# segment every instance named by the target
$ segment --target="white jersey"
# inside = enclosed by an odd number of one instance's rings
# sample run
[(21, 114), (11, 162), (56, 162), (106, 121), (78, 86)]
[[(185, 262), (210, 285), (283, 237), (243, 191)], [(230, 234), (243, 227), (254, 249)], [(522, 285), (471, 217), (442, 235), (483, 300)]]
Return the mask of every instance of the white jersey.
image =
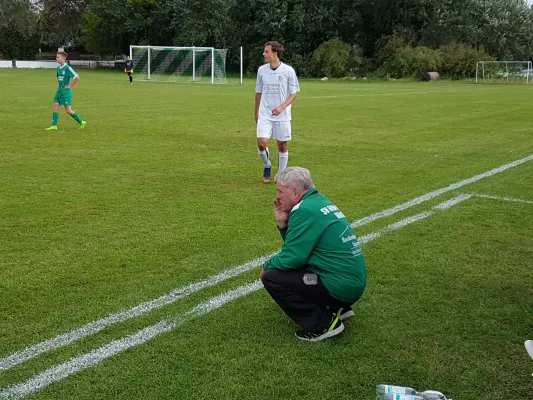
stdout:
[(259, 109), (259, 118), (274, 121), (291, 121), (291, 109), (292, 105), (290, 105), (282, 112), (276, 116), (272, 115), (272, 110), (277, 107), (283, 104), (291, 94), (294, 94), (300, 91), (299, 84), (296, 74), (293, 68), (287, 64), (281, 63), (279, 67), (274, 70), (270, 67), (270, 64), (265, 64), (258, 69), (256, 87), (256, 93), (262, 94)]

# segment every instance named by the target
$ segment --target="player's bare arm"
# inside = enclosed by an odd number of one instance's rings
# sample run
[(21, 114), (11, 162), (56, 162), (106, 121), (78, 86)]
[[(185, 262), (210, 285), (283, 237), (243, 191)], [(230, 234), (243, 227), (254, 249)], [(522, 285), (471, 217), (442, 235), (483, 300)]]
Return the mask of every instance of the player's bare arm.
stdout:
[[(272, 115), (278, 115), (294, 101), (296, 97), (296, 92), (295, 94), (291, 94), (283, 104), (277, 107), (272, 110)], [(257, 116), (257, 112), (256, 110), (256, 114)], [(256, 103), (257, 105), (257, 100)]]
[(65, 86), (65, 89), (69, 89), (73, 87), (80, 79), (79, 75), (78, 77), (77, 75), (72, 81), (70, 85)]
[(261, 100), (262, 94), (260, 93), (256, 93), (255, 100), (255, 120), (256, 124), (258, 122), (259, 114), (259, 108)]

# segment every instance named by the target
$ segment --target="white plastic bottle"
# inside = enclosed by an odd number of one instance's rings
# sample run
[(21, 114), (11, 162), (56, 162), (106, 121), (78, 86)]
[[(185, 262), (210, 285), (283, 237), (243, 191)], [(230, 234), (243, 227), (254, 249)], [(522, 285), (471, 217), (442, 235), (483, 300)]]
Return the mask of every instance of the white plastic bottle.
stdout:
[(385, 395), (389, 393), (405, 395), (416, 395), (417, 391), (412, 388), (399, 386), (381, 384), (376, 386), (376, 400), (384, 400), (386, 399)]

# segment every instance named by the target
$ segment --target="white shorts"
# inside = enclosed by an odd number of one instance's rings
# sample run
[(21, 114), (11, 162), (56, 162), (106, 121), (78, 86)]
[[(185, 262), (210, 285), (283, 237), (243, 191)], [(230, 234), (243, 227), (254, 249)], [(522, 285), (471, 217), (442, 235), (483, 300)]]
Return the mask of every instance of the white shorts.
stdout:
[(257, 125), (257, 138), (265, 138), (270, 139), (272, 134), (277, 141), (291, 141), (291, 121), (273, 121), (259, 118)]

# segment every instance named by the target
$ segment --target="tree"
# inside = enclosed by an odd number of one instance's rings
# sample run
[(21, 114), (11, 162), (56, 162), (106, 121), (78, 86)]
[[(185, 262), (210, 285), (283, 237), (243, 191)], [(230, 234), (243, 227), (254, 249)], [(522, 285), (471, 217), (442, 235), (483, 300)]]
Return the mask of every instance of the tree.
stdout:
[(33, 8), (30, 0), (0, 0), (0, 52), (5, 58), (22, 59), (20, 58), (34, 59), (38, 46), (38, 40), (36, 31), (37, 21), (37, 15)]
[(40, 10), (39, 17), (39, 25), (38, 29), (41, 42), (48, 45), (57, 46), (67, 45), (74, 42), (79, 33), (81, 28), (82, 16), (85, 10), (87, 0), (37, 0), (33, 2), (38, 6)]

